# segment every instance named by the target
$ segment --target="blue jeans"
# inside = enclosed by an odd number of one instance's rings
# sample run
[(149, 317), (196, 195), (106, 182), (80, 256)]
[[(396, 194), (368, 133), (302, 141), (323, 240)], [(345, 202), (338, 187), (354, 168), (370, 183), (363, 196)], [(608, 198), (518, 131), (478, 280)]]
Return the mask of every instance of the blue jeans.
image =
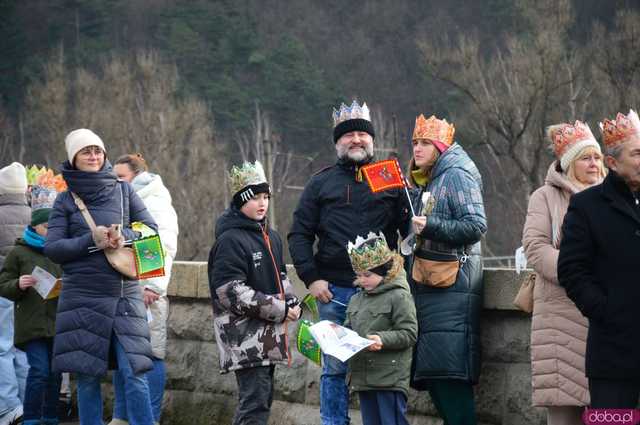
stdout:
[(32, 420), (36, 423), (40, 423), (40, 419), (46, 420), (47, 423), (57, 423), (57, 406), (61, 382), (61, 374), (52, 372), (51, 368), (53, 345), (53, 340), (50, 338), (42, 338), (29, 341), (25, 345), (25, 350), (29, 363), (30, 367), (27, 378), (26, 387), (26, 392), (24, 404), (24, 421)]
[(13, 302), (5, 298), (0, 298), (0, 416), (21, 405), (24, 400), (26, 381), (29, 367), (26, 354), (13, 346), (14, 334), (14, 317)]
[[(347, 364), (340, 361), (334, 357), (323, 354), (323, 368), (320, 383), (320, 414), (323, 425), (344, 425), (350, 423), (349, 412), (349, 392), (346, 382)], [(324, 303), (318, 302), (319, 315), (321, 320), (329, 320), (338, 324), (342, 325), (346, 317), (346, 307), (334, 302)], [(350, 299), (358, 290), (354, 287), (343, 287), (329, 283), (329, 289), (333, 294), (333, 299), (347, 306)]]
[[(153, 363), (153, 369), (145, 374), (148, 382), (153, 416), (155, 422), (160, 422), (161, 415), (166, 373), (164, 360), (154, 358)], [(127, 401), (125, 395), (123, 374), (119, 371), (113, 372), (113, 384), (115, 397), (113, 417), (124, 420), (128, 420), (127, 409)]]
[[(123, 375), (125, 386), (125, 395), (128, 401), (127, 410), (130, 425), (153, 425), (153, 417), (147, 381), (144, 374), (134, 374), (124, 350), (114, 333), (111, 340), (117, 358), (118, 369)], [(79, 417), (81, 425), (103, 425), (102, 416), (103, 407), (100, 384), (101, 378), (82, 374), (77, 375)]]

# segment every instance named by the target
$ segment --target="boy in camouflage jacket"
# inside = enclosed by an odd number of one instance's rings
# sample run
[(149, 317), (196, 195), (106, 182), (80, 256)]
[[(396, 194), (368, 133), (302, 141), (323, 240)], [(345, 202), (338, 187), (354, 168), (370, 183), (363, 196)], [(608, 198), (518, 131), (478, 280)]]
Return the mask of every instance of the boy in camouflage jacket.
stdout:
[(230, 174), (231, 190), (234, 194), (232, 204), (216, 222), (216, 240), (209, 255), (208, 270), (214, 317), (214, 331), (219, 352), (221, 373), (234, 372), (238, 383), (239, 401), (233, 423), (267, 423), (273, 396), (273, 376), (275, 364), (290, 364), (291, 358), (287, 333), (287, 322), (298, 320), (301, 311), (291, 285), (287, 278), (280, 235), (268, 228), (266, 221), (270, 190), (260, 163), (250, 164), (246, 163), (241, 167), (233, 167)]

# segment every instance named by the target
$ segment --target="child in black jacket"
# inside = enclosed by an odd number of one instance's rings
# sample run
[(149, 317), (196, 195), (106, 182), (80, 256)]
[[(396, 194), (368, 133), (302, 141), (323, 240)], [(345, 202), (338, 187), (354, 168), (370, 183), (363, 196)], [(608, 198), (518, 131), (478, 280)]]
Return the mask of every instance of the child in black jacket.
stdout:
[(273, 396), (273, 376), (275, 364), (291, 364), (287, 331), (287, 323), (298, 319), (301, 311), (286, 273), (280, 236), (267, 226), (266, 219), (270, 195), (270, 190), (261, 164), (257, 160), (254, 164), (244, 163), (242, 167), (233, 167), (230, 174), (231, 191), (234, 195), (232, 204), (216, 222), (216, 241), (210, 252), (208, 264), (209, 280), (214, 316), (214, 330), (219, 351), (221, 373), (234, 371), (238, 383), (239, 401), (233, 423), (267, 423)]

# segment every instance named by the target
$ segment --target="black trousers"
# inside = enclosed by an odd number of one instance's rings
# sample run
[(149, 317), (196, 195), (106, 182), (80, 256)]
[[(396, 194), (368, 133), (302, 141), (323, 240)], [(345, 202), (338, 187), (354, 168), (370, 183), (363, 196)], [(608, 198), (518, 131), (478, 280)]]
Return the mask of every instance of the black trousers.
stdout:
[(233, 425), (266, 425), (268, 421), (273, 398), (274, 382), (273, 378), (275, 366), (265, 366), (243, 369), (235, 371), (239, 395), (239, 403), (236, 409), (233, 421)]
[(610, 408), (631, 409), (636, 408), (640, 394), (640, 381), (627, 381), (589, 378), (589, 388), (591, 399), (591, 408)]

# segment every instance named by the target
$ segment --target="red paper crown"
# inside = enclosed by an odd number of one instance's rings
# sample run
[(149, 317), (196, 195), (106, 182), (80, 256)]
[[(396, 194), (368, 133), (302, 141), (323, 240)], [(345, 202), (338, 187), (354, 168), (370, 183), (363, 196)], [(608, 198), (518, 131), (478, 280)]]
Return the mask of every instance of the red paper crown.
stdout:
[(630, 110), (628, 116), (619, 112), (614, 120), (605, 119), (599, 126), (603, 136), (603, 142), (606, 147), (613, 147), (629, 141), (632, 137), (640, 137), (640, 120), (637, 114), (634, 110)]
[(565, 123), (553, 127), (550, 131), (549, 136), (553, 144), (555, 153), (558, 158), (560, 158), (566, 153), (568, 149), (576, 144), (576, 143), (587, 140), (596, 140), (588, 125), (578, 120), (577, 119), (573, 125)]

